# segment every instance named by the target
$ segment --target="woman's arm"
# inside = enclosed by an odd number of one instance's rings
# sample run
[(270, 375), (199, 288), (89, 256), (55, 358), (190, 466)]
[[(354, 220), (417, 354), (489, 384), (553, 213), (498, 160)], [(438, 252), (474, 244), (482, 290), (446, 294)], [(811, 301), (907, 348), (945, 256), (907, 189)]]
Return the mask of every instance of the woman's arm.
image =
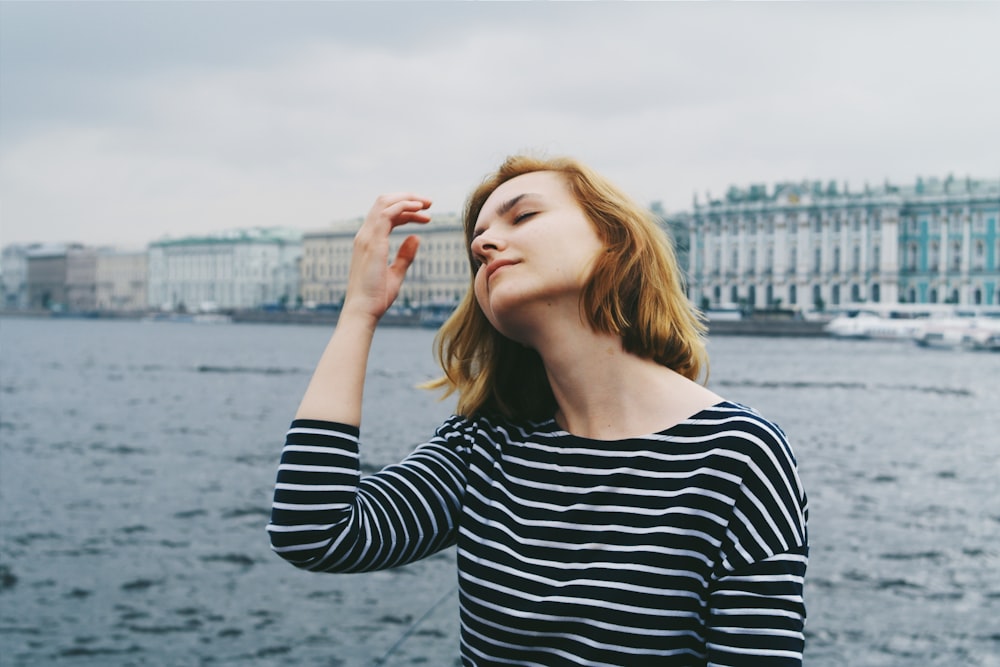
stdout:
[(410, 222), (425, 223), (431, 219), (426, 210), (431, 204), (430, 199), (407, 193), (379, 196), (355, 238), (346, 295), (336, 328), (316, 368), (296, 414), (296, 419), (312, 419), (360, 426), (363, 389), (368, 357), (376, 326), (397, 296), (406, 271), (414, 259), (420, 241), (414, 236), (406, 237), (393, 262), (389, 265), (389, 233), (396, 227)]
[[(347, 290), (337, 326), (311, 378), (288, 434), (278, 470), (269, 532), (274, 550), (300, 567), (340, 572), (388, 567), (429, 554), (452, 539), (452, 521), (461, 476), (454, 472), (456, 456), (441, 448), (414, 452), (405, 463), (364, 481), (360, 478), (358, 441), (367, 361), (377, 323), (398, 295), (402, 280), (417, 251), (418, 238), (407, 236), (390, 265), (389, 260), (389, 235), (393, 228), (411, 222), (428, 223), (430, 200), (410, 193), (379, 196), (355, 237)], [(425, 493), (431, 500), (419, 498)]]
[(288, 431), (275, 486), (271, 520), (267, 528), (274, 551), (299, 568), (328, 572), (357, 572), (389, 568), (418, 560), (454, 543), (466, 476), (463, 452), (467, 447), (468, 422), (454, 417), (441, 426), (433, 439), (417, 447), (404, 461), (362, 479), (359, 472), (358, 428), (349, 425), (309, 420), (295, 420)]
[(709, 598), (708, 665), (716, 667), (802, 667), (806, 613), (803, 596), (803, 585), (808, 559), (808, 548), (803, 545), (745, 567), (713, 583)]
[(808, 562), (808, 502), (798, 474), (795, 458), (781, 429), (754, 412), (734, 410), (724, 424), (728, 446), (744, 458), (741, 483), (734, 494), (732, 512), (722, 543), (722, 561), (709, 588), (708, 665), (715, 667), (801, 667), (806, 611), (803, 596), (803, 584)]

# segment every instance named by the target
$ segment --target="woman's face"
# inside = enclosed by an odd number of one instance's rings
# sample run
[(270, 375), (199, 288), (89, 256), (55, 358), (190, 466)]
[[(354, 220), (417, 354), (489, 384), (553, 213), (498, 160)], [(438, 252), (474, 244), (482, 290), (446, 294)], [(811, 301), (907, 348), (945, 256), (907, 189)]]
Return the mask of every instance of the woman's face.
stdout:
[(486, 199), (474, 228), (471, 250), (478, 263), (474, 282), (475, 295), (482, 311), (497, 330), (511, 339), (526, 343), (530, 339), (532, 331), (554, 317), (580, 318), (579, 296), (596, 258), (605, 248), (593, 225), (575, 199), (562, 175), (556, 172), (541, 171), (521, 175), (503, 183)]

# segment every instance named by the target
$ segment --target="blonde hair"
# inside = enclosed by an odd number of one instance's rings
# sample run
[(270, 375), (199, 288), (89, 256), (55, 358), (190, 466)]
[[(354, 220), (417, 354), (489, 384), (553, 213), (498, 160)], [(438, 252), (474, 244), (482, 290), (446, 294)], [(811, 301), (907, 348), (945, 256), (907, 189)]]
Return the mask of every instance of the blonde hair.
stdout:
[[(581, 311), (595, 331), (619, 336), (626, 351), (665, 366), (695, 381), (708, 361), (704, 344), (705, 324), (685, 295), (680, 270), (669, 239), (650, 215), (603, 177), (572, 158), (538, 158), (520, 155), (508, 157), (496, 172), (487, 177), (470, 195), (463, 214), (467, 247), (471, 247), (473, 231), (483, 205), (495, 189), (508, 180), (527, 173), (546, 171), (559, 173), (606, 245), (581, 293)], [(464, 298), (436, 336), (436, 356), (446, 375), (426, 386), (445, 389), (445, 396), (458, 392), (457, 413), (468, 417), (481, 413), (528, 419), (548, 418), (557, 408), (539, 353), (501, 335), (485, 318), (471, 285)], [(474, 284), (477, 263), (469, 252)]]

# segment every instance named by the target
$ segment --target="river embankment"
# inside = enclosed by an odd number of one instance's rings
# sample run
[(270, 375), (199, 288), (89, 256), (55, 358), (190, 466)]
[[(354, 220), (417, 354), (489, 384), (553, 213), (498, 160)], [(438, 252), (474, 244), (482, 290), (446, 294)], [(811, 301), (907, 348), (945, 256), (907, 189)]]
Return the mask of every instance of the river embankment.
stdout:
[[(199, 319), (194, 315), (153, 312), (132, 312), (96, 311), (81, 313), (54, 312), (45, 310), (0, 310), (0, 317), (20, 317), (66, 319), (148, 320), (205, 323), (233, 322), (238, 323), (335, 326), (338, 319), (337, 311), (312, 311), (308, 310), (274, 311), (247, 309), (220, 312), (209, 318)], [(751, 316), (747, 318), (730, 320), (708, 320), (709, 335), (724, 336), (805, 337), (826, 337), (825, 321)], [(436, 328), (442, 323), (441, 318), (425, 318), (417, 311), (386, 314), (381, 321), (381, 326), (392, 327)]]

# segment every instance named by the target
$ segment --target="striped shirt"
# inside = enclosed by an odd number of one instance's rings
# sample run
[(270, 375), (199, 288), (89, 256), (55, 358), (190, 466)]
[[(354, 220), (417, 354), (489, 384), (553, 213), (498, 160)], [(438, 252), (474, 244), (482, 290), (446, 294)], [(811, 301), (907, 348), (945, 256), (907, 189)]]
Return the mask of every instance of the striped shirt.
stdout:
[(657, 434), (615, 441), (590, 440), (567, 433), (554, 422), (518, 423), (502, 419), (452, 417), (403, 461), (361, 479), (357, 427), (302, 419), (292, 423), (280, 461), (269, 532), (274, 551), (300, 568), (325, 572), (370, 571), (409, 563), (456, 543), (460, 590), (461, 652), (464, 665), (729, 665), (801, 665), (805, 612), (802, 591), (807, 559), (807, 504), (791, 451), (780, 429), (747, 407), (725, 401)]

